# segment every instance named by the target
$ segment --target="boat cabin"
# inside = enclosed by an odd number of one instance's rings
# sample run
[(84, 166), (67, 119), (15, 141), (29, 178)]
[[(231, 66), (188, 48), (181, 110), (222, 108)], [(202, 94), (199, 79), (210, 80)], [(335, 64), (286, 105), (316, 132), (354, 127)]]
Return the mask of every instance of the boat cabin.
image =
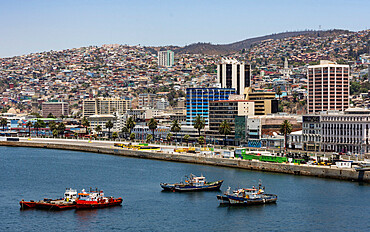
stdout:
[(79, 199), (85, 201), (98, 201), (96, 200), (101, 199), (105, 196), (104, 195), (103, 191), (94, 191), (86, 192), (84, 188), (81, 193), (78, 193)]
[[(260, 194), (264, 193), (263, 189), (259, 189), (253, 188), (246, 189), (242, 188), (244, 189), (239, 189), (235, 191), (233, 191), (233, 195), (234, 195), (241, 198), (253, 199), (257, 199), (262, 198), (262, 195)], [(230, 189), (230, 187), (228, 190), (229, 193)]]
[(67, 188), (64, 194), (64, 201), (75, 201), (73, 200), (77, 199), (77, 190), (71, 188)]
[(196, 176), (191, 174), (190, 179), (187, 181), (194, 186), (204, 186), (206, 183), (206, 178), (202, 175), (199, 177)]

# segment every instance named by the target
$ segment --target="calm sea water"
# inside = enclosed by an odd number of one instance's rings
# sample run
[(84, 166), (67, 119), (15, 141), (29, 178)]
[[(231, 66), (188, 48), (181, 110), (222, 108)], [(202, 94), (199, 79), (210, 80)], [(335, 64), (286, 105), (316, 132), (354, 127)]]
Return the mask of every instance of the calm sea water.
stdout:
[[(24, 148), (0, 147), (0, 206), (0, 231), (108, 231), (115, 230), (138, 231), (303, 231), (370, 231), (370, 185), (334, 180), (217, 167), (131, 158), (90, 153), (55, 150)], [(183, 193), (162, 192), (159, 183), (180, 181), (188, 173), (205, 175), (208, 180), (224, 179), (223, 192), (228, 186), (237, 187), (257, 185), (260, 178), (266, 187), (266, 192), (278, 194), (278, 204), (244, 207), (230, 207), (220, 206), (216, 198), (217, 192)], [(58, 198), (62, 196), (66, 187), (78, 188), (79, 192), (82, 188), (97, 187), (104, 190), (106, 195), (124, 198), (123, 206), (98, 210), (78, 211), (72, 210), (59, 212), (32, 210), (20, 211), (18, 200), (37, 200), (45, 198)]]

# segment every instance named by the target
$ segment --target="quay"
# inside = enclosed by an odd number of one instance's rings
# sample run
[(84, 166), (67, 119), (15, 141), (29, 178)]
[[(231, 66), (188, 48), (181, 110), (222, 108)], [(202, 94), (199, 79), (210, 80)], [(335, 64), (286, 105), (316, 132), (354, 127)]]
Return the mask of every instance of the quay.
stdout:
[[(28, 147), (33, 148), (37, 148), (58, 149), (98, 153), (148, 159), (152, 159), (168, 161), (192, 163), (196, 164), (211, 165), (261, 171), (275, 172), (289, 174), (311, 176), (323, 178), (328, 178), (352, 181), (358, 181), (370, 183), (370, 171), (357, 171), (353, 168), (340, 168), (328, 166), (316, 166), (304, 164), (299, 165), (282, 163), (274, 163), (257, 161), (243, 160), (236, 158), (225, 158), (214, 156), (196, 154), (171, 152), (169, 146), (163, 151), (142, 151), (134, 150), (118, 147), (114, 147), (115, 142), (107, 141), (100, 141), (94, 140), (90, 142), (86, 140), (58, 139), (49, 139), (33, 138), (29, 140), (26, 138), (20, 138), (19, 141), (0, 141), (0, 146)], [(171, 147), (173, 152), (173, 147)]]

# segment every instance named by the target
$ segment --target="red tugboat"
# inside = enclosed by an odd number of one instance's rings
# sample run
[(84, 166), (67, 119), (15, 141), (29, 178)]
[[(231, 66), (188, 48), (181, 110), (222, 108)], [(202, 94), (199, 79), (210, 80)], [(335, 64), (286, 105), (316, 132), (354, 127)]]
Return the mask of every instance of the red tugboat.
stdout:
[(24, 201), (23, 199), (19, 202), (21, 207), (21, 209), (28, 209), (32, 208), (50, 210), (57, 210), (74, 209), (76, 208), (76, 204), (75, 200), (77, 199), (77, 190), (71, 189), (72, 188), (67, 188), (64, 194), (64, 197), (60, 199), (46, 199), (34, 202), (33, 200), (29, 201)]
[(99, 191), (99, 190), (87, 192), (83, 189), (81, 193), (78, 193), (79, 198), (77, 199), (76, 204), (76, 209), (93, 209), (117, 206), (121, 205), (123, 200), (122, 198), (104, 197), (104, 195), (103, 191)]

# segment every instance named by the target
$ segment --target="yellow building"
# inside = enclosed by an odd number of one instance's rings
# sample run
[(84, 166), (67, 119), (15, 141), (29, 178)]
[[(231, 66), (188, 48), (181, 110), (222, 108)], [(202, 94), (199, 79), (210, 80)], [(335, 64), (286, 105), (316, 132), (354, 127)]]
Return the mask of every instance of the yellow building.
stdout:
[(255, 115), (266, 115), (279, 112), (278, 111), (278, 102), (275, 98), (275, 92), (254, 92), (253, 93), (252, 88), (249, 87), (244, 89), (244, 99), (254, 101), (255, 105)]

